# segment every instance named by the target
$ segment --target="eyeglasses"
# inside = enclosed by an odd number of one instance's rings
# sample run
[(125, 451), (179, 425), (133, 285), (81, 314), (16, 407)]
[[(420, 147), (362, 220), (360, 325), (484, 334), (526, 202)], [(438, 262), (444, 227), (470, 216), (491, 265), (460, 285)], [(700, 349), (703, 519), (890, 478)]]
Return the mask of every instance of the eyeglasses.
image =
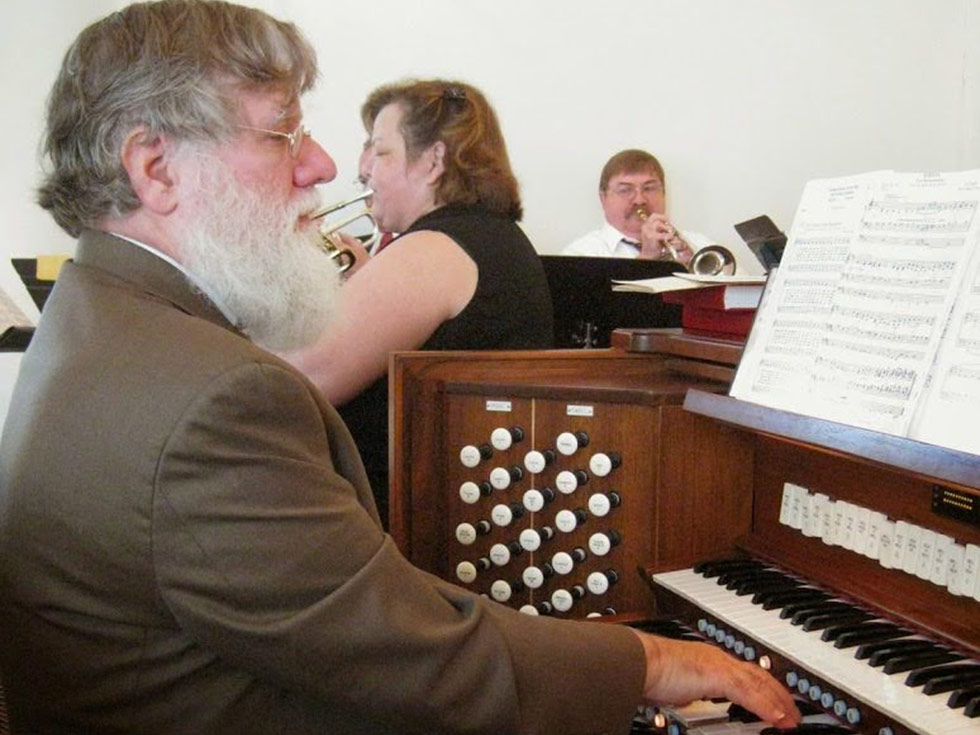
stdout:
[(303, 142), (306, 137), (310, 135), (309, 130), (301, 123), (295, 130), (290, 133), (243, 125), (238, 125), (239, 128), (268, 134), (284, 138), (288, 141), (288, 149), (290, 156), (294, 159), (298, 157)]
[(647, 197), (656, 195), (664, 191), (661, 183), (657, 182), (649, 182), (640, 187), (627, 184), (622, 184), (611, 188), (612, 193), (619, 197), (626, 199), (634, 197), (638, 191)]

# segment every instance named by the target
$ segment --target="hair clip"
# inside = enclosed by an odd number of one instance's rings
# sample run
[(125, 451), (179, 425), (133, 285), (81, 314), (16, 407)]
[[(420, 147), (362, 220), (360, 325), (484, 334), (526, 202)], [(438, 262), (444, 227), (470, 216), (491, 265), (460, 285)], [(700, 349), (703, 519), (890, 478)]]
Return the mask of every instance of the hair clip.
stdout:
[(443, 93), (443, 97), (445, 100), (456, 101), (465, 101), (467, 97), (465, 89), (457, 86), (446, 87)]

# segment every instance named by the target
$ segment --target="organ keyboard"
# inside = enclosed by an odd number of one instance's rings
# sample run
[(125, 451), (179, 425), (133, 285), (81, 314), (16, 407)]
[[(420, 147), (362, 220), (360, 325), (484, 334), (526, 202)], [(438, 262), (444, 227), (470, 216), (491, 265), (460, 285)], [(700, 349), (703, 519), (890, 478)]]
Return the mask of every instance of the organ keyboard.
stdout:
[[(652, 574), (652, 583), (694, 605), (698, 628), (720, 643), (734, 650), (737, 642), (742, 653), (749, 648), (753, 661), (767, 658), (773, 672), (812, 700), (821, 702), (829, 710), (854, 726), (861, 726), (869, 708), (915, 733), (934, 733), (946, 735), (976, 735), (980, 730), (980, 720), (967, 719), (963, 708), (952, 708), (947, 705), (948, 693), (925, 695), (922, 686), (911, 687), (906, 684), (907, 672), (888, 674), (855, 657), (855, 648), (839, 648), (821, 639), (822, 629), (808, 631), (781, 617), (779, 608), (766, 610), (749, 596), (741, 596), (692, 569)], [(886, 726), (897, 732), (894, 725), (881, 725), (875, 732)]]
[(723, 396), (690, 391), (684, 404), (688, 410), (738, 428), (751, 438), (753, 513), (749, 530), (735, 545), (735, 561), (677, 569), (654, 565), (647, 570), (661, 612), (698, 628), (718, 645), (765, 664), (802, 697), (866, 735), (980, 735), (980, 479), (980, 457), (752, 405)]

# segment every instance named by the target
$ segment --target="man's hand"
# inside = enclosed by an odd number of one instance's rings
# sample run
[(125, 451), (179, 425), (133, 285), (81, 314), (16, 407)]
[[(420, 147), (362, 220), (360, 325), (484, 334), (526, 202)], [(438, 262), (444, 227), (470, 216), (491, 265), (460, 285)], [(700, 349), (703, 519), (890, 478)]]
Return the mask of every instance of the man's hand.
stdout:
[(654, 704), (684, 704), (699, 699), (723, 697), (748, 709), (764, 720), (780, 728), (789, 728), (799, 723), (800, 715), (789, 692), (760, 666), (741, 661), (709, 644), (673, 640), (634, 631), (641, 639), (647, 659), (647, 670), (643, 695)]
[(689, 244), (680, 237), (675, 229), (663, 214), (654, 213), (648, 216), (642, 226), (640, 233), (640, 248), (639, 258), (658, 260), (675, 260), (686, 266), (693, 256), (693, 252)]

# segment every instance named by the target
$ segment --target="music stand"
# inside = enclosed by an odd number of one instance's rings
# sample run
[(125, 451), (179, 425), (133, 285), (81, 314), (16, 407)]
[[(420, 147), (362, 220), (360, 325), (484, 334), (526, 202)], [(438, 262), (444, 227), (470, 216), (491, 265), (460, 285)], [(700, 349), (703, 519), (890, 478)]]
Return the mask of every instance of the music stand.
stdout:
[(685, 269), (676, 262), (613, 258), (542, 255), (541, 260), (549, 283), (554, 311), (555, 348), (609, 347), (611, 331), (618, 328), (641, 327), (680, 327), (680, 305), (665, 304), (658, 294), (612, 291), (612, 280), (639, 280), (666, 276)]
[(768, 272), (775, 268), (779, 265), (785, 247), (787, 243), (787, 237), (768, 216), (762, 215), (734, 225), (735, 230)]

